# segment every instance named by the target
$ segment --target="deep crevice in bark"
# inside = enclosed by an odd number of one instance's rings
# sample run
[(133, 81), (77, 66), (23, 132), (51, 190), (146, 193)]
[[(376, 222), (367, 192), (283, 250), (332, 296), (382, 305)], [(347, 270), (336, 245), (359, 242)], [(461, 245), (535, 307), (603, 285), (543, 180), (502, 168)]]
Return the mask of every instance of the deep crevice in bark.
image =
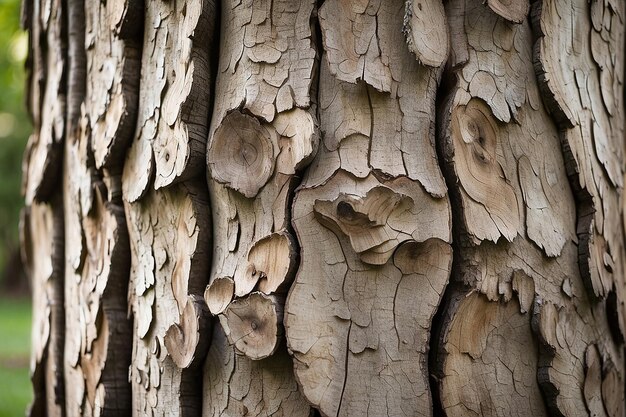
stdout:
[(461, 203), (460, 196), (457, 196), (458, 190), (454, 185), (456, 180), (450, 166), (446, 163), (445, 146), (444, 141), (447, 139), (443, 130), (441, 118), (446, 110), (448, 99), (456, 85), (455, 75), (447, 62), (442, 73), (436, 96), (435, 115), (435, 134), (436, 148), (439, 166), (446, 182), (450, 201), (452, 236), (452, 266), (448, 282), (436, 312), (433, 318), (429, 342), (429, 353), (428, 357), (429, 369), (429, 379), (433, 408), (433, 416), (445, 416), (438, 383), (443, 376), (443, 360), (441, 360), (443, 353), (442, 328), (448, 319), (449, 311), (448, 307), (454, 296), (459, 293), (463, 285), (457, 282), (455, 278), (459, 275), (460, 265), (460, 244), (462, 232), (459, 228), (462, 223)]

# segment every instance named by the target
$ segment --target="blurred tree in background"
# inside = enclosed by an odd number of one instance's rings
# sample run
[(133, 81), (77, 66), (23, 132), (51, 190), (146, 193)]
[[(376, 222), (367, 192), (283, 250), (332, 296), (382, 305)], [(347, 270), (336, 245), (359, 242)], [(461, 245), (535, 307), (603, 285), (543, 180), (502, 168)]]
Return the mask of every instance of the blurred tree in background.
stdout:
[(15, 287), (16, 281), (22, 280), (21, 269), (14, 264), (18, 261), (18, 233), (19, 211), (23, 203), (20, 191), (21, 165), (22, 155), (31, 129), (31, 125), (26, 111), (23, 96), (25, 79), (24, 66), (28, 45), (27, 34), (22, 31), (19, 24), (20, 8), (20, 0), (0, 0), (0, 166), (0, 288)]
[(6, 297), (9, 290), (13, 295), (27, 287), (19, 256), (19, 242), (18, 235), (19, 211), (23, 204), (23, 199), (20, 191), (22, 155), (31, 131), (31, 124), (25, 108), (24, 95), (25, 74), (24, 65), (28, 47), (27, 34), (20, 29), (20, 0), (0, 0), (0, 334), (3, 338), (0, 342), (0, 417), (10, 417), (22, 415), (32, 395), (29, 381), (28, 362), (30, 327), (30, 303), (27, 298), (17, 300)]

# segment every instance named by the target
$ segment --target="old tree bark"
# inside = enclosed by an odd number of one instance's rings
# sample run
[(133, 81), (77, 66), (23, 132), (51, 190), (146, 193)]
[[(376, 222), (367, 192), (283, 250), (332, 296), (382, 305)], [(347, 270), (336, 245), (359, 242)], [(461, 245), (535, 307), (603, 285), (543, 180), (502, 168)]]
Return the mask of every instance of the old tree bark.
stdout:
[(23, 250), (32, 281), (34, 309), (32, 363), (33, 415), (275, 416), (624, 416), (625, 249), (624, 244), (624, 45), (626, 6), (622, 0), (154, 0), (24, 0), (23, 24), (30, 32), (28, 103), (35, 127), (24, 160)]

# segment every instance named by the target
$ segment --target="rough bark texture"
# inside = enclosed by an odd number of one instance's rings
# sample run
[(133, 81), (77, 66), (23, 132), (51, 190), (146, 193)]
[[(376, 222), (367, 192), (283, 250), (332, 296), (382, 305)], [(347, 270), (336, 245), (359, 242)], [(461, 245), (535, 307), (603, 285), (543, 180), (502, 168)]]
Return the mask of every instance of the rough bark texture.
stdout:
[(28, 103), (34, 126), (24, 160), (23, 254), (33, 286), (32, 415), (274, 416), (624, 416), (626, 258), (624, 242), (624, 64), (626, 4), (618, 0), (190, 0), (24, 0), (23, 24), (30, 32)]

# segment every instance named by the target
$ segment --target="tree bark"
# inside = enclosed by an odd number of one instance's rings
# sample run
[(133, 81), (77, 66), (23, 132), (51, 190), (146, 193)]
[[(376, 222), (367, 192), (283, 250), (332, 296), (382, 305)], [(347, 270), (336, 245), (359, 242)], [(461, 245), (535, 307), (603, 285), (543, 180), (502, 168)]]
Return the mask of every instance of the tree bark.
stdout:
[(618, 0), (186, 0), (24, 0), (23, 25), (30, 32), (28, 103), (34, 127), (24, 159), (25, 207), (21, 221), (23, 257), (33, 286), (32, 416), (166, 415), (205, 416), (624, 416), (626, 280), (624, 185), (624, 65), (626, 4)]

